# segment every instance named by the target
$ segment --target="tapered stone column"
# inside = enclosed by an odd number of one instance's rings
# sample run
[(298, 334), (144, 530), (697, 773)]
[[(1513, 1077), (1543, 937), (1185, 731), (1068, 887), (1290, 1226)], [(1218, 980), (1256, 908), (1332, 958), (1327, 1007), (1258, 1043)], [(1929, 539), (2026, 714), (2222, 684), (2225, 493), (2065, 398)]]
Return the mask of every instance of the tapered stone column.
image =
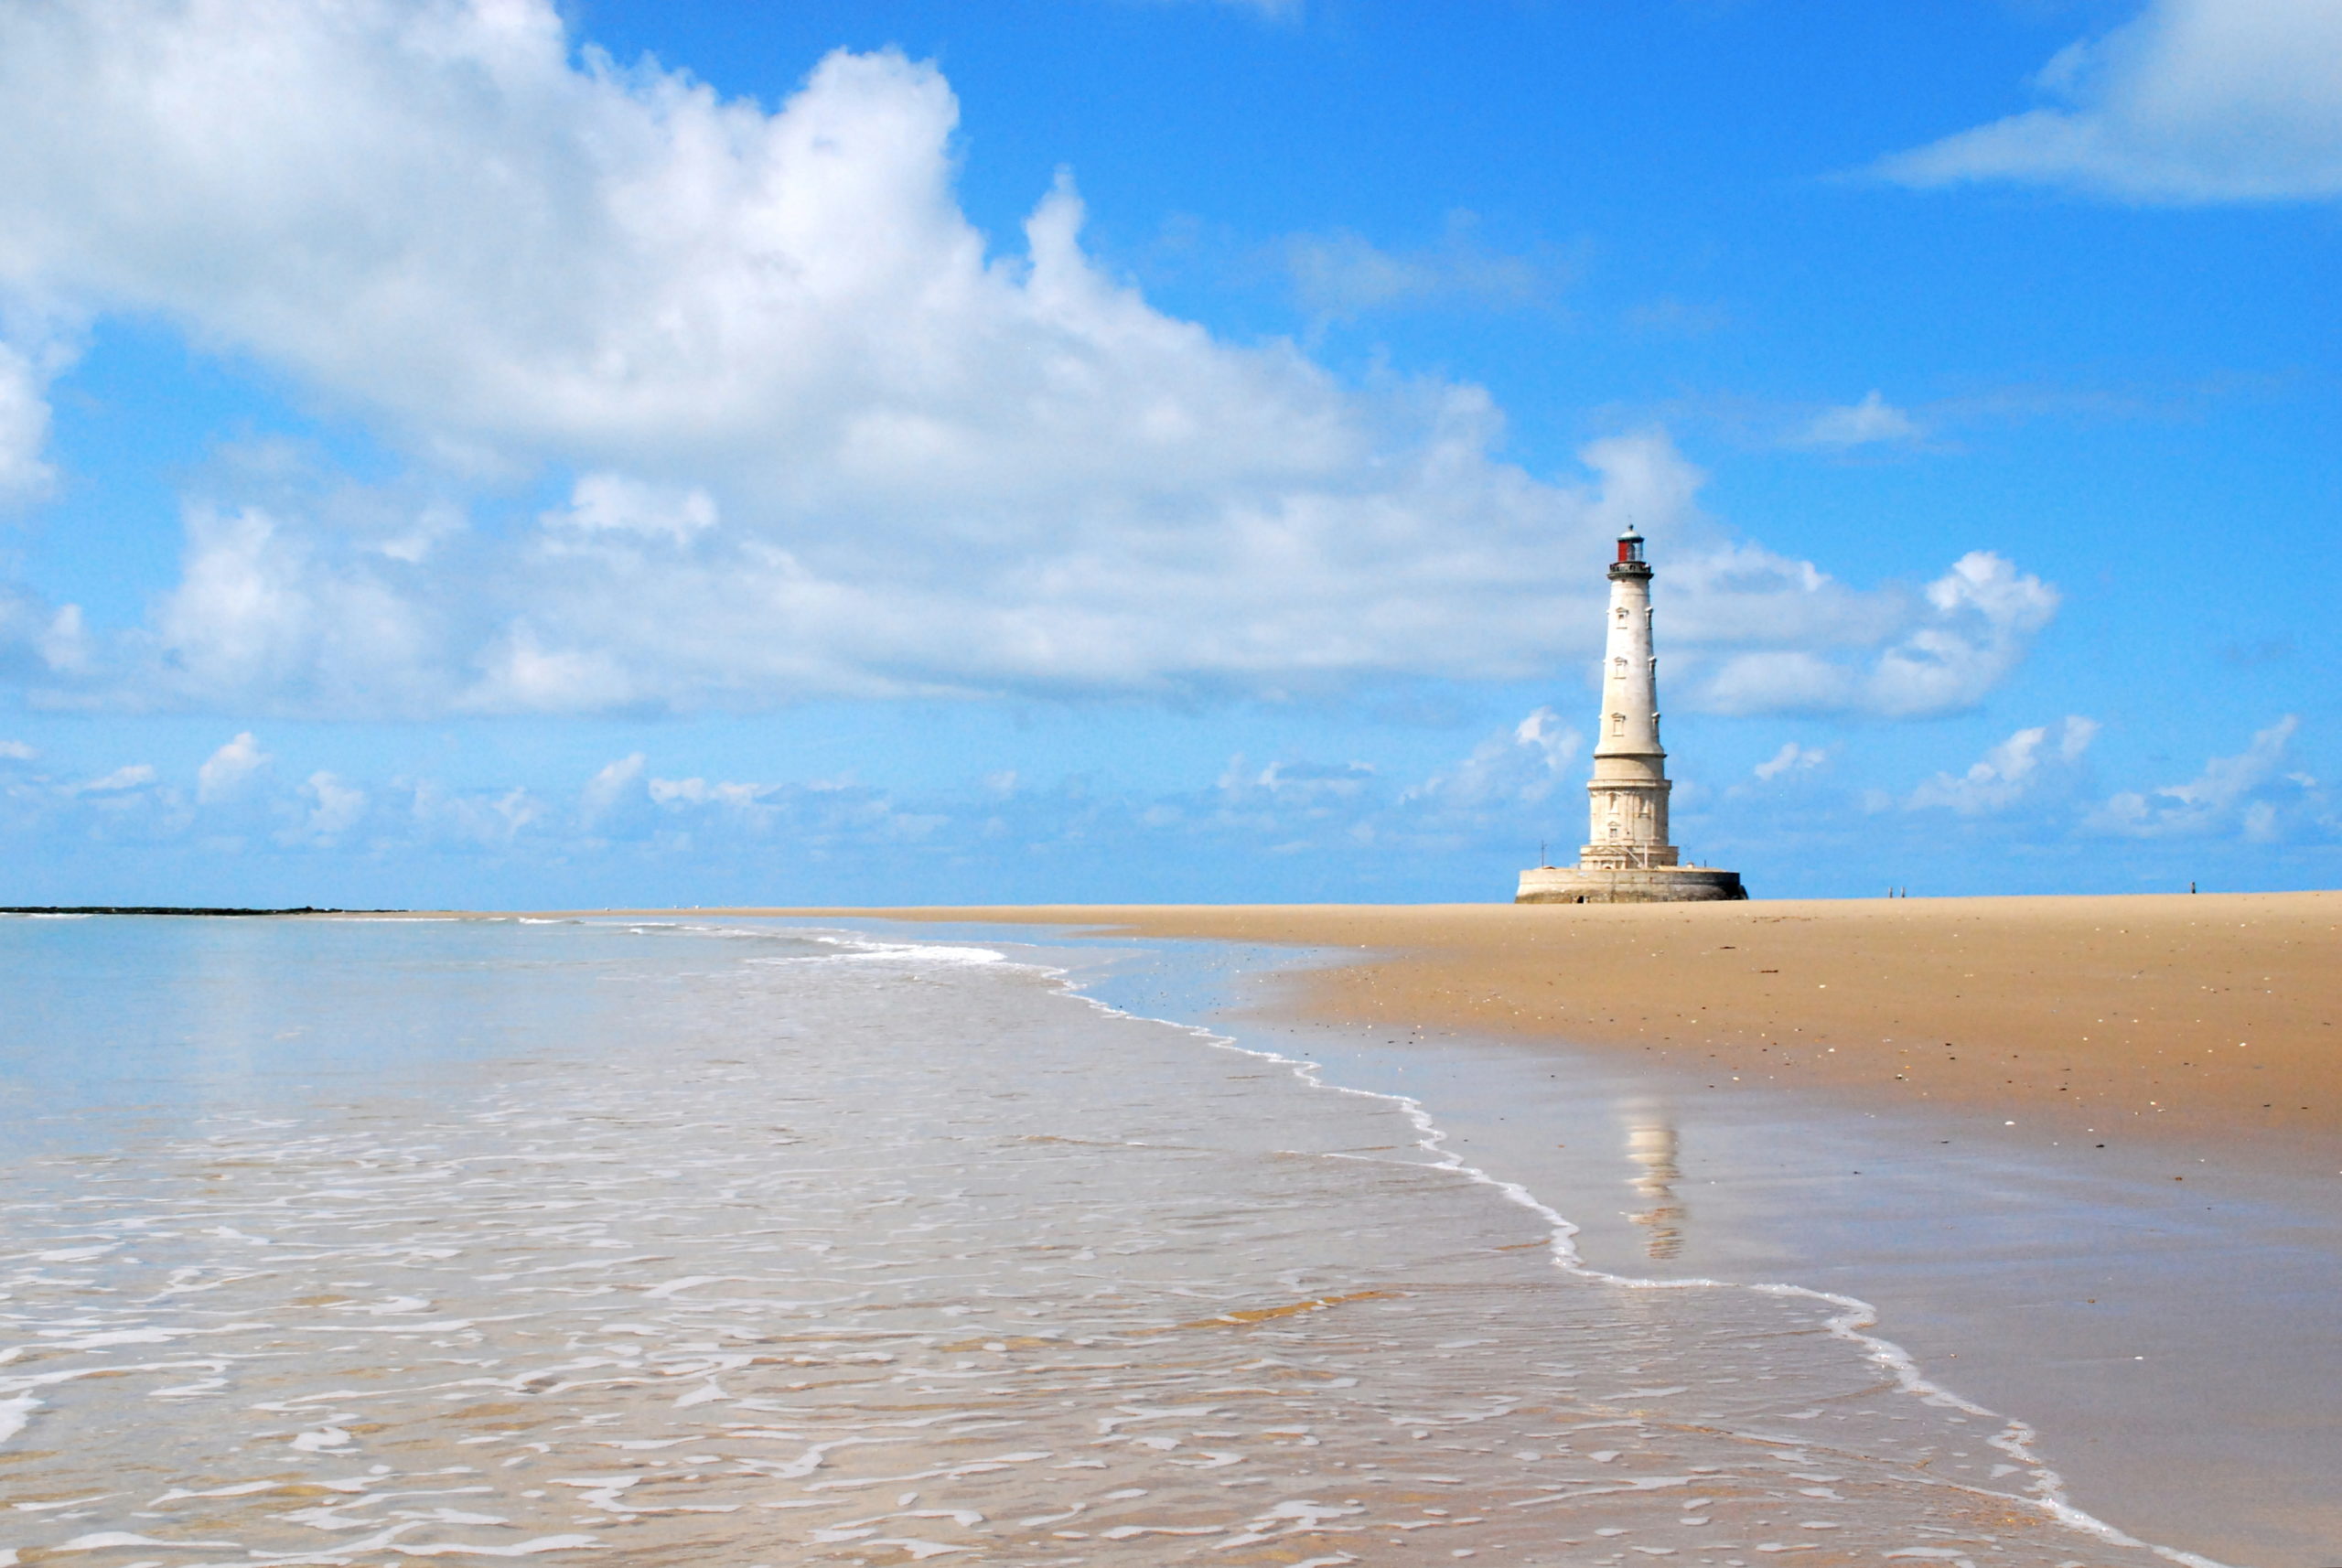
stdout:
[(1570, 903), (1730, 900), (1746, 897), (1737, 873), (1681, 864), (1670, 836), (1669, 810), (1671, 791), (1660, 734), (1650, 567), (1643, 557), (1643, 538), (1631, 528), (1617, 540), (1617, 557), (1610, 564), (1602, 689), (1589, 788), (1589, 834), (1575, 867), (1540, 866), (1521, 873), (1516, 903)]
[(1668, 807), (1671, 787), (1664, 774), (1665, 753), (1660, 742), (1650, 595), (1651, 567), (1642, 559), (1642, 539), (1631, 530), (1618, 540), (1617, 559), (1607, 568), (1610, 585), (1602, 693), (1589, 792), (1590, 828), (1580, 859), (1581, 868), (1617, 870), (1676, 865), (1679, 853), (1669, 841)]

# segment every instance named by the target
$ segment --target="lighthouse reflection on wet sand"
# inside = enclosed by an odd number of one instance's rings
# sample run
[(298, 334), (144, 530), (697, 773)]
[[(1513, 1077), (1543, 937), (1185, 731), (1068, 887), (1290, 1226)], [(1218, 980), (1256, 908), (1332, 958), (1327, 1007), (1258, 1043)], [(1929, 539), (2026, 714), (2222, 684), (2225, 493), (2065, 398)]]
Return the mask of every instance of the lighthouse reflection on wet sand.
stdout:
[(1516, 903), (1592, 903), (1732, 900), (1747, 897), (1737, 873), (1682, 864), (1669, 829), (1670, 784), (1660, 734), (1650, 564), (1644, 559), (1644, 540), (1631, 526), (1617, 541), (1617, 557), (1608, 566), (1609, 589), (1599, 713), (1589, 785), (1589, 833), (1576, 866), (1535, 866), (1521, 873)]

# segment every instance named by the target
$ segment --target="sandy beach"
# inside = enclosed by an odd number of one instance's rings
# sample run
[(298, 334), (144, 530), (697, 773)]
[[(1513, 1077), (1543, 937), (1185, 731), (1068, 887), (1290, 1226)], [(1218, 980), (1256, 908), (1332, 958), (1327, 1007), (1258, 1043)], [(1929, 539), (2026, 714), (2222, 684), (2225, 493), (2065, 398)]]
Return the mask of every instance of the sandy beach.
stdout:
[[(2342, 893), (1820, 901), (1645, 907), (1083, 907), (759, 911), (1230, 943), (1228, 1008), (1285, 1050), (1325, 1061), (1331, 1080), (1423, 1096), (1466, 1156), (1574, 1205), (1589, 1262), (1628, 1273), (1797, 1280), (1877, 1303), (1888, 1332), (1971, 1395), (2034, 1422), (2080, 1504), (2143, 1535), (2242, 1568), (2326, 1568), (2342, 1531), (2334, 1464), (2342, 1283)], [(1309, 949), (1313, 963), (1277, 969), (1265, 954)]]
[(2307, 1175), (2342, 1175), (2342, 892), (2283, 894), (1760, 902), (1648, 906), (1440, 906), (1067, 907), (787, 911), (1049, 925), (1090, 931), (1361, 950), (1359, 961), (1297, 975), (1273, 1004), (1301, 1018), (1600, 1047), (1713, 1075), (1713, 1083), (1821, 1091), (1887, 1106), (1938, 1105), (2052, 1119), (2073, 1136), (2198, 1142), (2226, 1158)]

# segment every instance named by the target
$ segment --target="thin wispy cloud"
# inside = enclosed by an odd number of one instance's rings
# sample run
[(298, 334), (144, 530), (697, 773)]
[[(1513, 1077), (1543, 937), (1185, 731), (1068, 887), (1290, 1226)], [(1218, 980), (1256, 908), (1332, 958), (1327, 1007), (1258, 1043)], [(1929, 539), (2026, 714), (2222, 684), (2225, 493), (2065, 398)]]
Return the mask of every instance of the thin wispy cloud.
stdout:
[(1493, 249), (1482, 239), (1478, 220), (1469, 212), (1450, 213), (1436, 242), (1413, 248), (1384, 248), (1349, 231), (1287, 236), (1276, 248), (1300, 308), (1319, 320), (1348, 320), (1381, 312), (1437, 306), (1502, 311), (1556, 308), (1575, 271), (1574, 263), (1550, 246), (1531, 254)]
[(1978, 816), (2007, 810), (2071, 770), (2081, 759), (2101, 727), (2095, 720), (2070, 714), (2056, 726), (2041, 725), (2020, 730), (1996, 745), (1961, 774), (1939, 773), (1918, 787), (1904, 804), (1910, 810), (1945, 809), (1964, 816)]
[(1879, 391), (1874, 389), (1855, 404), (1826, 409), (1814, 416), (1794, 437), (1794, 445), (1839, 450), (1915, 440), (1923, 434), (1922, 426), (1908, 413), (1886, 403)]
[(2195, 779), (2148, 789), (2121, 792), (2108, 799), (2090, 814), (2086, 825), (2100, 832), (2134, 838), (2189, 837), (2228, 832), (2264, 841), (2276, 836), (2282, 809), (2299, 802), (2316, 782), (2289, 767), (2292, 741), (2300, 726), (2298, 716), (2287, 715), (2255, 734), (2243, 752), (2209, 759)]
[(1809, 747), (1796, 742), (1786, 743), (1776, 754), (1752, 769), (1753, 777), (1761, 781), (1769, 781), (1787, 775), (1791, 776), (1819, 768), (1828, 762), (1830, 755), (1826, 748)]
[(2325, 199), (2342, 195), (2342, 9), (2326, 0), (2152, 0), (2137, 16), (2109, 33), (2071, 45), (2043, 68), (2033, 85), (2050, 102), (1881, 160), (1878, 173), (1918, 188), (1999, 180), (2056, 186), (2123, 200), (2163, 203)]

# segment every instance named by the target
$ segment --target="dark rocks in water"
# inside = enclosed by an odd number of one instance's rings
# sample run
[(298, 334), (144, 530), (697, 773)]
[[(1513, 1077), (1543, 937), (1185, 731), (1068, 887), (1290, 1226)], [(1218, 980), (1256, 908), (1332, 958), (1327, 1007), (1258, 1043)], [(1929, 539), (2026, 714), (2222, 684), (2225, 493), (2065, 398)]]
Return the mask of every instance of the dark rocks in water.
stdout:
[(101, 915), (210, 917), (254, 917), (351, 913), (399, 913), (395, 910), (351, 910), (309, 907), (276, 908), (146, 906), (47, 906), (43, 907), (0, 907), (0, 915)]

